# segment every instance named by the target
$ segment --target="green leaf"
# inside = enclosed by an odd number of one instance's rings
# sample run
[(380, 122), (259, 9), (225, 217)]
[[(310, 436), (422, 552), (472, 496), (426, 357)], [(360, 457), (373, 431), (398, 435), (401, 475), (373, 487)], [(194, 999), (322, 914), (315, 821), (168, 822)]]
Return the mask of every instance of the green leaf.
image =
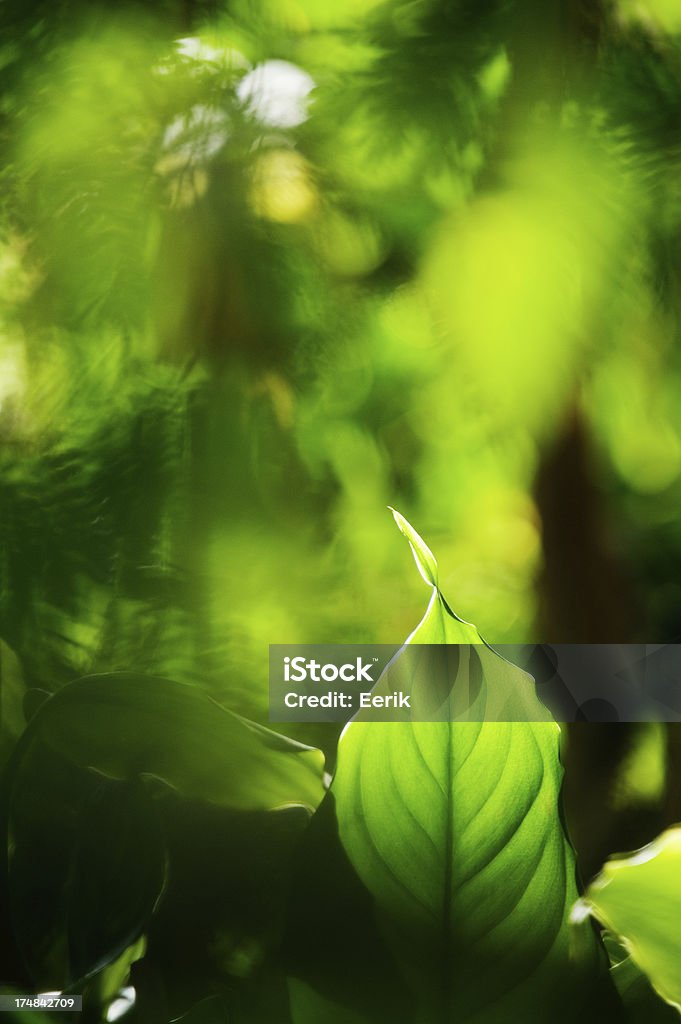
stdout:
[(625, 1011), (627, 1024), (674, 1024), (678, 1024), (678, 1015), (676, 1010), (657, 995), (651, 986), (647, 978), (638, 967), (630, 955), (611, 967), (610, 975), (622, 1000)]
[(413, 527), (397, 510), (389, 506), (399, 530), (407, 539), (419, 570), (425, 582), (434, 587), (438, 586), (438, 571), (436, 559), (429, 547)]
[(590, 913), (623, 941), (633, 961), (648, 977), (653, 987), (669, 1003), (681, 1010), (681, 828), (672, 828), (662, 834), (650, 844), (629, 856), (611, 859), (589, 887), (572, 914), (576, 919)]
[(93, 773), (80, 769), (38, 743), (31, 743), (28, 730), (15, 752), (13, 770), (7, 781), (9, 806), (2, 815), (4, 856), (7, 862), (3, 866), (3, 918), (11, 930), (11, 936), (28, 976), (25, 982), (37, 990), (63, 989), (71, 979), (68, 949), (65, 896), (66, 883), (71, 874), (73, 854), (76, 844), (81, 812), (93, 800), (103, 781)]
[(32, 722), (32, 736), (80, 767), (90, 767), (119, 781), (154, 775), (175, 788), (181, 795), (235, 809), (264, 810), (293, 803), (316, 807), (323, 795), (323, 756), (321, 752), (274, 733), (227, 710), (197, 688), (160, 678), (123, 673), (88, 677), (64, 687), (41, 707)]
[(146, 930), (163, 889), (166, 871), (166, 854), (156, 804), (140, 783), (122, 783), (103, 780), (93, 798), (83, 807), (75, 839), (70, 875), (66, 889), (66, 913), (71, 985), (105, 968), (136, 943)]
[(15, 653), (4, 641), (0, 640), (0, 765), (4, 762), (13, 746), (25, 727), (25, 719), (23, 705), (25, 689), (20, 663)]
[[(90, 677), (64, 687), (40, 706), (20, 741), (4, 779), (2, 814), (4, 858), (2, 885), (3, 920), (12, 922), (12, 942), (18, 947), (33, 984), (60, 989), (72, 978), (71, 958), (86, 971), (109, 960), (141, 927), (156, 902), (159, 885), (159, 845), (152, 818), (141, 805), (129, 815), (125, 808), (99, 807), (89, 840), (78, 823), (96, 807), (103, 786), (135, 791), (143, 803), (140, 781), (154, 803), (189, 803), (223, 814), (263, 814), (272, 808), (289, 807), (316, 805), (323, 794), (323, 755), (232, 714), (197, 689), (167, 680), (129, 675)], [(116, 870), (127, 891), (115, 897)], [(83, 848), (78, 867), (74, 868), (74, 851)], [(128, 829), (136, 821), (136, 835)], [(91, 858), (85, 851), (89, 841)], [(189, 837), (193, 826), (188, 818)]]
[(83, 984), (82, 980), (70, 988), (73, 993), (82, 993), (84, 1020), (97, 1020), (106, 1019), (106, 1010), (129, 983), (131, 967), (145, 956), (146, 944), (145, 936), (140, 936), (137, 940), (124, 949)]
[[(57, 1021), (63, 1021), (63, 1016), (52, 1011), (41, 1013), (37, 1010), (13, 1010), (3, 1013), (3, 1024), (56, 1024)], [(15, 990), (9, 990), (4, 987), (0, 990), (5, 995), (25, 995), (26, 993)]]
[(296, 978), (290, 978), (288, 983), (290, 1000), (295, 1009), (295, 1021), (324, 1022), (324, 1024), (368, 1024), (369, 1020), (364, 1014), (357, 1013), (345, 1006), (332, 1003), (322, 996), (306, 983)]
[[(355, 720), (344, 731), (339, 746), (337, 771), (332, 786), (341, 841), (356, 872), (373, 897), (375, 917), (383, 937), (401, 969), (415, 999), (417, 1024), (460, 1022), (556, 1021), (598, 1019), (611, 995), (603, 954), (591, 930), (581, 930), (577, 947), (568, 924), (569, 910), (577, 895), (573, 852), (563, 832), (559, 811), (561, 776), (558, 725), (548, 721), (476, 722), (371, 722)], [(546, 717), (525, 674), (497, 656), (482, 640), (473, 626), (458, 620), (436, 588), (425, 616), (408, 641), (412, 644), (467, 644), (482, 666), (481, 699), (487, 699), (497, 680), (524, 691), (523, 701), (536, 701), (537, 719)], [(434, 558), (402, 517), (397, 523), (408, 538), (420, 569), (432, 586), (438, 575)]]
[(50, 698), (51, 695), (49, 691), (36, 687), (32, 687), (25, 691), (23, 702), (23, 709), (25, 718), (28, 723), (31, 720), (45, 701)]

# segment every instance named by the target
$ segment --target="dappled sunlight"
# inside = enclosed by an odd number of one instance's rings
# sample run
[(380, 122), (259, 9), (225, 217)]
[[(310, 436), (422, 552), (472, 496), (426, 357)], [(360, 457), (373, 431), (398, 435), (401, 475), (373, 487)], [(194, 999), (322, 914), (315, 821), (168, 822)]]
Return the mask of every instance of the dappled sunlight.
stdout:
[[(287, 551), (290, 523), (308, 522), (335, 593), (336, 613), (360, 568), (368, 574), (366, 599), (342, 610), (343, 632), (387, 635), (405, 612), (378, 613), (395, 578), (380, 509), (399, 501), (439, 538), (463, 603), (498, 639), (531, 635), (537, 611), (536, 579), (542, 570), (542, 522), (533, 491), (535, 474), (575, 408), (589, 421), (612, 498), (618, 485), (640, 497), (657, 495), (671, 511), (681, 479), (681, 428), (676, 411), (679, 370), (670, 368), (674, 316), (657, 308), (651, 259), (643, 255), (651, 216), (650, 160), (607, 108), (620, 109), (605, 87), (592, 102), (577, 88), (553, 108), (514, 96), (517, 57), (511, 40), (493, 32), (478, 53), (462, 55), (446, 80), (429, 75), (442, 57), (441, 12), (396, 5), (389, 31), (380, 11), (365, 9), (366, 26), (385, 26), (383, 43), (334, 3), (315, 8), (303, 1), (192, 26), (162, 39), (106, 20), (86, 39), (75, 36), (55, 50), (47, 104), (40, 74), (24, 88), (30, 116), (18, 117), (14, 152), (24, 191), (25, 242), (8, 241), (0, 253), (0, 308), (27, 324), (6, 323), (2, 389), (4, 429), (72, 449), (107, 429), (102, 416), (124, 419), (136, 405), (183, 410), (169, 440), (160, 428), (154, 439), (160, 463), (183, 467), (170, 487), (181, 516), (164, 515), (159, 544), (172, 571), (192, 573), (206, 558), (194, 518), (200, 514), (216, 526), (235, 509), (272, 529)], [(300, 592), (294, 603), (298, 635), (313, 635), (321, 628), (318, 607)], [(226, 596), (240, 602), (244, 621), (251, 605), (231, 579), (229, 554), (215, 554)], [(275, 541), (253, 555), (264, 580), (284, 572)], [(640, 503), (626, 513), (654, 523), (654, 510)], [(173, 619), (178, 650), (186, 612)], [(677, 208), (670, 197), (664, 216), (672, 222)], [(407, 79), (419, 85), (413, 97), (402, 90)]]
[(617, 0), (616, 9), (619, 17), (626, 23), (637, 24), (656, 33), (679, 33), (681, 29), (681, 12), (675, 0)]
[(315, 84), (310, 75), (296, 65), (280, 60), (270, 60), (256, 67), (243, 76), (237, 87), (237, 96), (249, 113), (263, 124), (273, 128), (287, 129), (299, 126), (306, 120), (308, 98)]
[(425, 265), (424, 286), (428, 289), (438, 322), (467, 377), (463, 384), (478, 393), (482, 402), (501, 420), (525, 421), (532, 431), (544, 430), (559, 419), (571, 400), (585, 360), (591, 357), (603, 328), (600, 316), (603, 301), (621, 289), (623, 252), (631, 237), (628, 224), (636, 225), (636, 193), (627, 181), (625, 168), (607, 154), (592, 152), (559, 131), (554, 138), (542, 132), (507, 168), (508, 185), (479, 199), (444, 224)]
[(313, 211), (317, 202), (317, 193), (311, 177), (309, 165), (303, 156), (289, 149), (268, 149), (258, 156), (254, 164), (251, 200), (254, 211), (261, 217), (284, 224), (294, 224), (305, 220)]
[(26, 388), (27, 368), (25, 347), (22, 341), (5, 339), (0, 339), (0, 416), (7, 415), (8, 408), (12, 407), (16, 409), (24, 396)]

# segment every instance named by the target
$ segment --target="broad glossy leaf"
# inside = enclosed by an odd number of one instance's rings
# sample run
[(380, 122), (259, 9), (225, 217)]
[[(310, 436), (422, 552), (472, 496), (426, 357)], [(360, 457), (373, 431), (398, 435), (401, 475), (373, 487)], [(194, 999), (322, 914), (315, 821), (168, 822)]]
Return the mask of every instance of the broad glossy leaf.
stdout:
[(309, 1022), (318, 1021), (327, 1024), (368, 1024), (369, 1019), (366, 1015), (350, 1009), (345, 1005), (332, 1003), (313, 988), (297, 978), (290, 978), (288, 983), (290, 1000), (295, 1009), (295, 1021), (302, 1021)]
[(536, 701), (536, 722), (382, 722), (352, 721), (342, 735), (333, 785), (340, 839), (357, 874), (373, 897), (375, 919), (415, 998), (417, 1024), (460, 1022), (554, 1021), (603, 1019), (603, 1000), (612, 996), (608, 980), (598, 996), (593, 988), (604, 976), (604, 958), (592, 932), (581, 930), (578, 949), (572, 940), (567, 916), (577, 893), (573, 852), (563, 832), (559, 814), (561, 775), (558, 725), (548, 721), (527, 676), (486, 647), (474, 627), (455, 617), (437, 587), (434, 559), (416, 533), (401, 522), (422, 573), (433, 589), (426, 616), (408, 640), (412, 644), (470, 644), (469, 657), (480, 660), (482, 679), (478, 695), (483, 709), (498, 680), (521, 693), (523, 702)]
[(627, 857), (611, 859), (588, 888), (583, 898), (575, 908), (574, 917), (592, 914), (623, 941), (634, 963), (647, 975), (656, 991), (669, 1003), (681, 1010), (681, 828), (673, 828), (663, 833), (649, 845)]
[(115, 779), (126, 780), (153, 775), (173, 786), (181, 795), (236, 809), (265, 810), (295, 802), (315, 808), (323, 796), (323, 754), (253, 723), (227, 710), (197, 688), (165, 679), (123, 673), (86, 677), (65, 687), (40, 708), (31, 724), (34, 737), (80, 767), (90, 767)]
[[(24, 734), (6, 776), (2, 818), (5, 850), (11, 854), (4, 870), (6, 918), (12, 921), (13, 942), (20, 949), (31, 981), (46, 988), (63, 987), (72, 976), (68, 953), (67, 929), (75, 946), (78, 964), (105, 962), (135, 932), (159, 893), (154, 857), (144, 867), (134, 849), (119, 850), (122, 876), (129, 872), (131, 902), (119, 906), (122, 917), (109, 920), (110, 935), (102, 934), (107, 923), (87, 918), (87, 909), (72, 885), (67, 909), (65, 881), (73, 876), (73, 852), (82, 842), (77, 822), (104, 784), (135, 786), (142, 781), (152, 798), (174, 797), (178, 805), (190, 801), (221, 813), (262, 813), (272, 807), (317, 804), (323, 792), (321, 754), (233, 715), (196, 689), (161, 679), (122, 675), (91, 677), (63, 688), (40, 706)], [(93, 850), (102, 841), (104, 860), (126, 836), (119, 831), (112, 841), (101, 823), (92, 836)], [(157, 847), (140, 825), (137, 836), (126, 833), (133, 847), (138, 838), (150, 855)], [(103, 857), (98, 858), (85, 887), (96, 888)], [(78, 873), (81, 883), (87, 873), (86, 856)], [(103, 874), (115, 872), (110, 863)]]
[(24, 715), (27, 722), (30, 722), (45, 701), (49, 699), (51, 695), (50, 692), (36, 687), (31, 687), (24, 693), (23, 707)]
[(124, 784), (78, 768), (35, 744), (26, 753), (15, 779), (13, 812), (10, 821), (11, 847), (8, 869), (9, 909), (14, 939), (35, 989), (50, 990), (76, 986), (71, 990), (82, 994), (86, 978), (92, 993), (102, 992), (112, 965), (137, 944), (148, 925), (160, 895), (165, 878), (165, 851), (156, 804), (140, 781)]
[(166, 852), (156, 805), (141, 783), (125, 783), (102, 780), (98, 790), (82, 809), (76, 834), (66, 892), (66, 915), (71, 985), (111, 964), (138, 941), (146, 930), (163, 889), (166, 871)]
[(678, 1024), (678, 1015), (675, 1009), (658, 996), (641, 970), (622, 944), (606, 931), (602, 937), (611, 962), (610, 977), (619, 993), (625, 1010), (627, 1024)]
[(98, 1020), (107, 1019), (107, 1009), (121, 996), (122, 990), (128, 986), (132, 966), (144, 957), (146, 948), (146, 939), (141, 935), (136, 941), (121, 951), (118, 955), (85, 981), (79, 981), (69, 988), (69, 992), (82, 994), (84, 1019)]
[(26, 983), (38, 990), (62, 989), (69, 983), (70, 975), (66, 921), (66, 884), (72, 869), (72, 860), (81, 812), (93, 800), (103, 781), (92, 772), (82, 770), (39, 744), (26, 742), (26, 733), (15, 753), (8, 807), (3, 809), (3, 842), (7, 857), (3, 880), (6, 887), (7, 908), (3, 916), (11, 926), (12, 937), (28, 976)]

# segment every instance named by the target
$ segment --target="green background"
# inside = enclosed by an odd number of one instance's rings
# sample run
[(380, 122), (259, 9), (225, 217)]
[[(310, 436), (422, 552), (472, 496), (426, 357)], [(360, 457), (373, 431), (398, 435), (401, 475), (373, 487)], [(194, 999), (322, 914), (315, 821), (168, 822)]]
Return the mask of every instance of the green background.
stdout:
[[(41, 689), (52, 694), (79, 676), (116, 671), (172, 678), (259, 722), (267, 721), (268, 643), (400, 643), (422, 615), (423, 588), (385, 506), (400, 508), (438, 554), (441, 586), (453, 608), (493, 642), (674, 642), (681, 632), (681, 191), (681, 15), (673, 0), (341, 2), (322, 0), (73, 4), (57, 2), (0, 6), (0, 713), (0, 758), (7, 763)], [(572, 728), (565, 747), (567, 816), (588, 877), (612, 850), (637, 847), (681, 815), (681, 733), (653, 724)], [(322, 747), (334, 767), (336, 730), (298, 727), (296, 738)]]

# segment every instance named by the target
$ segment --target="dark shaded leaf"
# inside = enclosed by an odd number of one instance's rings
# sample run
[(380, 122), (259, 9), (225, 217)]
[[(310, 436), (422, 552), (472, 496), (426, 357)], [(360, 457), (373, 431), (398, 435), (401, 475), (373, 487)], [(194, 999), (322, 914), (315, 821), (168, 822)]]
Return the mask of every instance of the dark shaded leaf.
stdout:
[(237, 716), (194, 687), (164, 679), (122, 673), (87, 677), (61, 689), (40, 711), (32, 724), (33, 736), (80, 767), (92, 767), (111, 778), (131, 780), (144, 774), (153, 774), (173, 786), (181, 795), (227, 807), (246, 809), (266, 809), (295, 802), (315, 807), (323, 795), (323, 757), (321, 753)]
[(25, 692), (23, 703), (23, 709), (27, 722), (32, 719), (47, 699), (51, 696), (50, 692), (36, 687), (32, 687)]
[(75, 838), (70, 875), (66, 890), (66, 913), (71, 983), (99, 971), (114, 961), (146, 931), (163, 888), (166, 870), (166, 853), (156, 806), (141, 783), (121, 783), (104, 781), (82, 810)]
[(330, 792), (314, 816), (300, 846), (295, 864), (283, 951), (296, 1020), (309, 1020), (313, 1006), (333, 1020), (332, 1013), (346, 1014), (349, 1021), (367, 1014), (376, 1019), (388, 1019), (395, 1024), (407, 1024), (413, 1011), (412, 999), (398, 966), (377, 926), (372, 895), (358, 876), (339, 838), (334, 796)]

